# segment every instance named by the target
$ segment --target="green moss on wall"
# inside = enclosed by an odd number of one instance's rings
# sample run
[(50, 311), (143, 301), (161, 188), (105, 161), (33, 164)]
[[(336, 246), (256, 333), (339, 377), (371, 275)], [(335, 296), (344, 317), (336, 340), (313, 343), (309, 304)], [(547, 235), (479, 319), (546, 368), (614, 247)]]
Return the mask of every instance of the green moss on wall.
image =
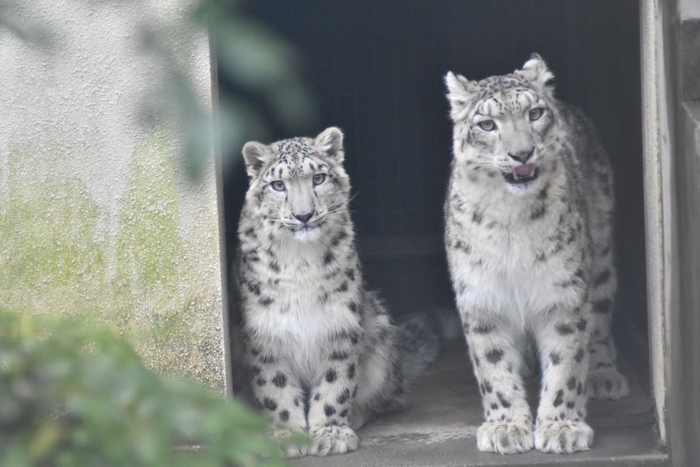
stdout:
[(179, 205), (174, 164), (170, 149), (162, 139), (149, 148), (135, 156), (132, 165), (132, 178), (127, 197), (122, 204), (119, 219), (118, 253), (119, 277), (129, 282), (122, 285), (139, 293), (150, 296), (155, 294), (168, 293), (179, 280), (178, 273), (182, 272), (183, 250), (182, 243), (178, 230)]
[(41, 311), (55, 309), (57, 302), (63, 301), (91, 308), (97, 305), (87, 290), (104, 287), (104, 242), (97, 234), (96, 230), (99, 208), (89, 198), (81, 181), (75, 177), (38, 167), (28, 154), (20, 151), (9, 154), (6, 194), (9, 199), (0, 201), (0, 263), (0, 300), (5, 304), (17, 308)]
[[(4, 169), (10, 172), (0, 179), (6, 181), (1, 193), (8, 199), (0, 199), (0, 302), (7, 308), (34, 313), (70, 314), (109, 328), (119, 333), (132, 343), (151, 367), (166, 373), (179, 373), (194, 377), (212, 387), (223, 389), (223, 369), (220, 290), (212, 271), (218, 271), (217, 245), (212, 245), (210, 258), (197, 258), (187, 252), (182, 234), (181, 192), (173, 148), (165, 137), (161, 136), (133, 155), (125, 196), (120, 200), (112, 200), (116, 209), (103, 208), (93, 200), (85, 184), (78, 176), (70, 173), (64, 157), (38, 161), (29, 156), (30, 151), (13, 151)], [(216, 230), (217, 219), (211, 218), (211, 225), (201, 227)], [(202, 263), (217, 261), (216, 267)], [(116, 211), (116, 222), (109, 218)]]

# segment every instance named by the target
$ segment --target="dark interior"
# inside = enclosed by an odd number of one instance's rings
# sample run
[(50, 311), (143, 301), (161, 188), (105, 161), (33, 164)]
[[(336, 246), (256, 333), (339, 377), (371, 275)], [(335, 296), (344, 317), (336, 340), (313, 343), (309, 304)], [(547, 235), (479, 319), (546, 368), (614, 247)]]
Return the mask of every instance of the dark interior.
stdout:
[[(247, 5), (249, 11), (292, 42), (303, 56), (307, 83), (319, 104), (319, 118), (304, 134), (313, 136), (331, 124), (342, 128), (346, 135), (346, 164), (354, 189), (352, 208), (366, 278), (371, 288), (380, 290), (394, 314), (454, 305), (442, 247), (442, 208), (451, 157), (451, 131), (442, 78), (449, 69), (473, 79), (514, 71), (536, 50), (554, 71), (557, 96), (579, 106), (593, 119), (610, 154), (615, 171), (617, 204), (616, 235), (619, 283), (615, 321), (619, 346), (640, 372), (646, 367), (646, 308), (641, 109), (639, 4), (632, 0), (430, 0), (352, 0), (258, 0)], [(240, 159), (226, 175), (224, 184), (228, 254), (230, 259), (236, 244), (236, 225), (247, 183)], [(268, 118), (273, 140), (289, 137), (272, 116)], [(232, 92), (224, 76), (220, 76), (221, 93)]]

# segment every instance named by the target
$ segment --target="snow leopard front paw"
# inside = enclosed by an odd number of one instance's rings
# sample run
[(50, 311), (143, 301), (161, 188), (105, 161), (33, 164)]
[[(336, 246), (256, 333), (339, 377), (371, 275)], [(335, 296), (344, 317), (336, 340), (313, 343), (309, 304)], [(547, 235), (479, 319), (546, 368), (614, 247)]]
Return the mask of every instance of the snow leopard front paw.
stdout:
[(532, 423), (528, 418), (511, 422), (497, 421), (488, 421), (482, 424), (477, 431), (477, 446), (480, 451), (489, 452), (494, 452), (502, 454), (510, 454), (529, 451), (533, 448), (533, 440)]
[(274, 429), (269, 432), (269, 437), (280, 445), (287, 458), (295, 458), (302, 457), (308, 454), (309, 445), (297, 444), (291, 441), (294, 436), (290, 429), (277, 428), (279, 429)]
[(619, 372), (615, 367), (609, 368), (591, 370), (588, 375), (587, 380), (587, 393), (589, 397), (597, 399), (611, 399), (616, 400), (629, 395), (630, 389), (627, 378)]
[(355, 433), (350, 427), (344, 426), (324, 426), (310, 430), (311, 443), (308, 454), (312, 455), (323, 456), (335, 454), (343, 454), (357, 449), (359, 443), (359, 439)]
[(283, 428), (278, 428), (270, 431), (269, 435), (272, 440), (277, 442), (281, 446), (286, 456), (290, 458), (303, 457), (308, 454), (309, 446), (292, 442), (294, 435), (291, 430)]
[(535, 432), (535, 447), (541, 451), (551, 453), (572, 453), (578, 451), (588, 450), (593, 442), (594, 434), (590, 426), (581, 421), (576, 421), (566, 420), (564, 421), (547, 421), (538, 423)]

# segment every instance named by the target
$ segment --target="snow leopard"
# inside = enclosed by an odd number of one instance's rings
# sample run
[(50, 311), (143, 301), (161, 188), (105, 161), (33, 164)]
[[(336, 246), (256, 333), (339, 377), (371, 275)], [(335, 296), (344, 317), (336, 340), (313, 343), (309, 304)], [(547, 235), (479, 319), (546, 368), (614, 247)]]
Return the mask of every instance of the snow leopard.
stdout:
[(406, 354), (421, 355), (416, 361), (426, 364), (437, 354), (436, 335), (412, 318), (403, 328), (396, 328), (377, 294), (366, 289), (355, 243), (355, 233), (349, 210), (351, 184), (343, 165), (345, 155), (342, 130), (332, 126), (313, 138), (297, 137), (266, 144), (247, 142), (242, 150), (249, 181), (238, 229), (239, 249), (234, 270), (236, 276), (246, 368), (256, 403), (272, 420), (271, 436), (284, 444), (293, 432), (306, 433), (311, 444), (287, 443), (286, 454), (291, 456), (342, 454), (358, 448), (357, 429), (375, 416), (400, 410), (407, 404), (406, 377), (420, 370), (411, 366)]
[[(445, 77), (453, 131), (453, 156), (445, 209), (445, 243), (450, 276), (484, 410), (485, 421), (477, 431), (477, 446), (482, 452), (517, 453), (535, 448), (544, 452), (569, 453), (591, 448), (594, 432), (585, 421), (587, 397), (617, 399), (630, 393), (628, 381), (617, 369), (615, 348), (610, 327), (617, 278), (613, 261), (613, 180), (611, 165), (591, 122), (579, 109), (554, 97), (553, 74), (539, 54), (535, 54), (512, 74), (492, 76), (476, 82), (448, 71)], [(526, 357), (530, 347), (536, 348), (541, 374), (541, 388), (535, 423), (527, 403), (522, 374), (527, 373)]]

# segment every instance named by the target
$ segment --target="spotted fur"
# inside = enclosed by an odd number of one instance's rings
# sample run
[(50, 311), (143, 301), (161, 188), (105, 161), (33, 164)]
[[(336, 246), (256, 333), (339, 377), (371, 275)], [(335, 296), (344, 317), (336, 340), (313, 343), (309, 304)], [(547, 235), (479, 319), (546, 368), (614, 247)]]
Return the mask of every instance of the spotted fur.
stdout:
[[(587, 396), (616, 399), (629, 393), (628, 381), (617, 371), (610, 322), (616, 279), (613, 261), (613, 195), (611, 166), (590, 122), (579, 110), (556, 99), (550, 82), (554, 76), (537, 54), (512, 74), (490, 77), (478, 82), (448, 72), (446, 80), (454, 130), (454, 157), (445, 208), (445, 241), (452, 283), (483, 402), (485, 421), (476, 433), (479, 450), (511, 453), (537, 449), (547, 452), (567, 453), (590, 448), (594, 431), (585, 423)], [(535, 341), (543, 374), (540, 400), (534, 427), (521, 375), (529, 342)]]
[(364, 289), (362, 273), (355, 246), (353, 225), (348, 210), (350, 183), (344, 168), (343, 134), (336, 128), (329, 128), (315, 138), (293, 138), (268, 145), (252, 142), (246, 144), (243, 150), (250, 183), (239, 225), (239, 256), (235, 268), (243, 316), (242, 325), (246, 356), (253, 392), (258, 404), (274, 422), (273, 437), (285, 440), (293, 430), (309, 433), (311, 446), (289, 446), (289, 456), (338, 454), (356, 449), (359, 441), (354, 431), (372, 416), (401, 409), (406, 403), (405, 385), (397, 332), (378, 296)]

